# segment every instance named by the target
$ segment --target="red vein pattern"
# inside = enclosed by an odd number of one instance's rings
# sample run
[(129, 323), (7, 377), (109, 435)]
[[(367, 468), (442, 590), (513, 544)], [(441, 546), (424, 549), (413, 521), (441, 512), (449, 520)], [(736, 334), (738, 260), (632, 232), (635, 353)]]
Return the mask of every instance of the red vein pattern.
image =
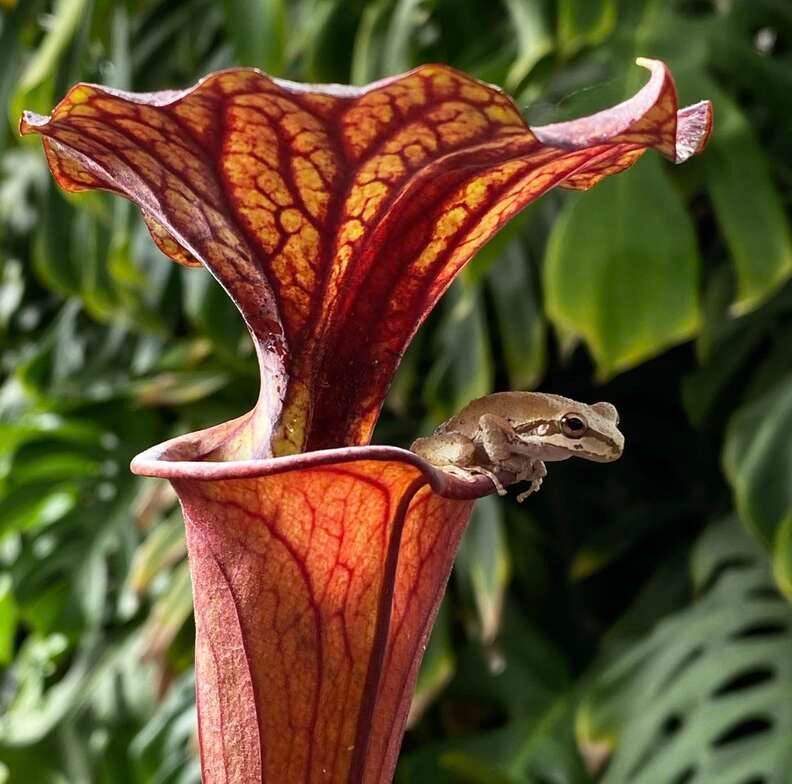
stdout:
[(679, 163), (704, 147), (712, 119), (707, 101), (679, 112), (672, 77), (661, 62), (641, 60), (652, 71), (648, 84), (631, 100), (586, 119), (529, 129), (508, 96), (447, 66), (429, 65), (360, 89), (333, 86), (307, 86), (271, 79), (250, 68), (220, 72), (181, 93), (130, 94), (84, 83), (73, 88), (48, 118), (26, 114), (21, 132), (41, 134), (53, 174), (64, 189), (104, 188), (126, 196), (141, 207), (155, 242), (165, 254), (183, 265), (205, 264), (235, 299), (253, 335), (262, 367), (262, 394), (255, 411), (214, 455), (215, 459), (258, 457), (367, 443), (395, 368), (412, 335), (463, 265), (515, 213), (553, 186), (587, 189), (604, 177), (628, 168), (650, 147)]
[(171, 479), (184, 508), (195, 603), (197, 692), (203, 784), (387, 784), (392, 778), (419, 664), (474, 498), (493, 490), (488, 478), (465, 482), (433, 468), (411, 453), (388, 447), (366, 447), (394, 369), (414, 332), (463, 265), (515, 213), (553, 186), (585, 189), (631, 165), (650, 147), (678, 163), (704, 148), (712, 116), (707, 101), (678, 111), (673, 80), (661, 62), (641, 61), (652, 72), (648, 84), (630, 100), (586, 119), (530, 129), (506, 95), (448, 67), (432, 65), (360, 89), (292, 84), (243, 68), (210, 75), (188, 91), (134, 95), (84, 83), (73, 88), (48, 118), (26, 113), (20, 130), (41, 135), (52, 173), (66, 191), (106, 188), (139, 205), (157, 247), (180, 265), (205, 265), (235, 300), (253, 336), (261, 369), (261, 394), (253, 411), (237, 420), (154, 447), (133, 461), (133, 472)]

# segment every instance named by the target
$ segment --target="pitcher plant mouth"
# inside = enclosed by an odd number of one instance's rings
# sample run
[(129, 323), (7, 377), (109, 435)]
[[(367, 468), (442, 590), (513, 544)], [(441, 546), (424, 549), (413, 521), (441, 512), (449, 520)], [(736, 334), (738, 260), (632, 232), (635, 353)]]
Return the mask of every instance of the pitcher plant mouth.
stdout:
[[(213, 458), (219, 445), (227, 439), (229, 430), (244, 426), (252, 411), (244, 416), (216, 426), (175, 437), (145, 450), (131, 461), (130, 468), (133, 474), (172, 480), (187, 479), (201, 481), (254, 478), (285, 473), (302, 469), (363, 461), (403, 463), (416, 469), (434, 493), (445, 498), (459, 500), (473, 500), (495, 492), (493, 481), (484, 475), (463, 479), (437, 468), (407, 449), (385, 445), (350, 446), (271, 458), (220, 461)], [(508, 485), (514, 476), (504, 471), (498, 477)]]
[(196, 693), (203, 784), (388, 784), (392, 779), (421, 658), (475, 499), (495, 491), (489, 476), (466, 480), (437, 469), (406, 449), (367, 445), (398, 363), (415, 332), (464, 265), (515, 214), (554, 186), (582, 190), (629, 168), (650, 148), (677, 164), (704, 149), (711, 127), (711, 106), (705, 101), (680, 110), (670, 70), (660, 61), (641, 60), (651, 77), (631, 99), (586, 118), (531, 129), (508, 95), (446, 65), (427, 65), (361, 88), (297, 84), (269, 77), (252, 68), (212, 73), (190, 89), (137, 95), (87, 83), (74, 86), (48, 117), (25, 112), (20, 132), (40, 135), (54, 179), (68, 192), (103, 188), (138, 205), (154, 242), (167, 257), (185, 266), (206, 266), (237, 305), (253, 338), (260, 369), (261, 391), (254, 410), (232, 421), (153, 446), (132, 460), (133, 473), (170, 479), (184, 511), (196, 620)]

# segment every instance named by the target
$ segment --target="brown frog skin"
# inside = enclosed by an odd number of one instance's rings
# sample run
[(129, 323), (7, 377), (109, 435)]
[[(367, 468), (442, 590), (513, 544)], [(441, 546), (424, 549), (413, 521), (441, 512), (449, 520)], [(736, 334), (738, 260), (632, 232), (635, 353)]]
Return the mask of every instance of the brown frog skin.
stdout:
[(412, 451), (433, 465), (457, 476), (469, 479), (478, 474), (489, 475), (500, 495), (505, 494), (504, 484), (497, 474), (506, 473), (513, 476), (506, 484), (528, 481), (531, 487), (516, 498), (520, 502), (539, 489), (547, 472), (545, 463), (576, 457), (597, 462), (611, 462), (622, 456), (624, 437), (618, 428), (619, 416), (615, 406), (606, 402), (586, 404), (558, 395), (535, 392), (501, 392), (482, 397), (472, 401), (458, 414), (440, 425), (431, 436), (417, 439), (411, 446)]

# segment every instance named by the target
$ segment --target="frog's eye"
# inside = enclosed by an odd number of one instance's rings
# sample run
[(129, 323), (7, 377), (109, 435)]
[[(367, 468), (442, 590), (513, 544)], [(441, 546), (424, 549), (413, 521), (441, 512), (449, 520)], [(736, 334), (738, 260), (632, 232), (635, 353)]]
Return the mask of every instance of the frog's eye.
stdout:
[(585, 420), (577, 414), (570, 413), (565, 415), (561, 418), (561, 429), (564, 434), (571, 438), (580, 438), (588, 431), (588, 426)]

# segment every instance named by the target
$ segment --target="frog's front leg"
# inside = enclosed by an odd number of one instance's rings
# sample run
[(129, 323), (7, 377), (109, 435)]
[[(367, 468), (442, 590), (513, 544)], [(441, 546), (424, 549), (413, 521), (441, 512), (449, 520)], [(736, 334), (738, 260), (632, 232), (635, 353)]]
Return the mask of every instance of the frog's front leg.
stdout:
[(544, 462), (537, 455), (541, 449), (541, 441), (517, 435), (508, 421), (501, 417), (491, 414), (485, 414), (480, 417), (479, 424), (481, 443), (494, 467), (505, 469), (515, 475), (514, 482), (530, 481), (530, 489), (516, 496), (520, 503), (530, 495), (538, 491), (547, 472)]
[(513, 429), (507, 420), (499, 416), (491, 414), (484, 414), (479, 419), (480, 442), (493, 465), (501, 465), (514, 455), (512, 445), (516, 437)]
[(541, 460), (546, 444), (542, 437), (534, 435), (518, 434), (506, 418), (491, 414), (484, 414), (479, 419), (480, 440), (485, 450), (493, 463), (501, 463), (516, 455), (522, 455), (535, 460)]
[(530, 488), (517, 496), (517, 501), (521, 502), (540, 489), (544, 478), (547, 474), (545, 463), (540, 459), (520, 454), (516, 454), (501, 464), (502, 468), (514, 474), (513, 483), (530, 482)]
[(542, 484), (543, 479), (547, 474), (547, 470), (544, 462), (540, 460), (532, 460), (529, 469), (524, 476), (518, 477), (522, 481), (529, 481), (530, 485), (529, 489), (517, 495), (516, 499), (520, 504), (531, 495), (539, 490)]

